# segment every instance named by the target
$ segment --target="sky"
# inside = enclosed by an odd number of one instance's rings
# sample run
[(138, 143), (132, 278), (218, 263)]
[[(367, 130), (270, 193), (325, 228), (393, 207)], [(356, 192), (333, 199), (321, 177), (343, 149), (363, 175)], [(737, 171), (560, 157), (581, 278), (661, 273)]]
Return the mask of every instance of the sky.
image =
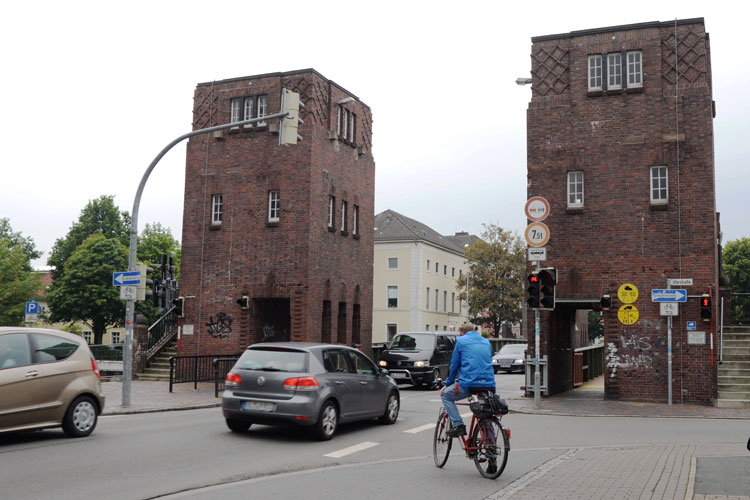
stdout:
[[(313, 68), (354, 94), (373, 109), (373, 152), (376, 164), (375, 214), (390, 208), (449, 236), (461, 230), (480, 235), (484, 224), (496, 224), (522, 236), (526, 223), (526, 112), (531, 95), (530, 86), (516, 86), (515, 79), (530, 76), (531, 37), (634, 23), (703, 17), (710, 36), (713, 82), (717, 209), (721, 215), (724, 242), (750, 236), (749, 207), (750, 170), (743, 167), (747, 141), (743, 133), (750, 105), (747, 89), (750, 66), (744, 63), (747, 25), (735, 2), (639, 1), (593, 8), (590, 2), (413, 1), (203, 1), (64, 2), (43, 0), (36, 2), (4, 2), (0, 9), (0, 44), (3, 48), (0, 94), (4, 99), (0, 124), (0, 218), (8, 217), (14, 230), (32, 238), (44, 256), (33, 264), (43, 266), (56, 239), (64, 236), (89, 200), (111, 194), (120, 208), (131, 213), (137, 185), (149, 164), (170, 141), (191, 130), (193, 93), (197, 83), (265, 73)], [(181, 240), (186, 148), (183, 141), (160, 161), (147, 183), (140, 206), (139, 231), (147, 223), (160, 222)]]

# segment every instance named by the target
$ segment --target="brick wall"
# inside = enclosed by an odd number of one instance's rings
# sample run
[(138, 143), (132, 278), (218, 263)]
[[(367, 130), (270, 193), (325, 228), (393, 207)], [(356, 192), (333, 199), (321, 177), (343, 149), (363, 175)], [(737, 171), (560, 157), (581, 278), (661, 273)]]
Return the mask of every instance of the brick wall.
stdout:
[[(679, 97), (675, 99), (674, 43), (675, 23), (655, 23), (534, 38), (532, 49), (532, 97), (527, 114), (528, 160), (528, 196), (543, 196), (550, 202), (548, 260), (544, 265), (558, 268), (557, 310), (542, 313), (541, 352), (551, 357), (550, 376), (551, 394), (572, 388), (572, 351), (570, 340), (570, 310), (587, 307), (585, 300), (597, 301), (605, 292), (615, 297), (613, 310), (605, 312), (606, 394), (608, 398), (657, 401), (667, 400), (667, 317), (660, 316), (659, 305), (651, 302), (651, 289), (667, 288), (667, 278), (693, 278), (694, 285), (686, 290), (692, 295), (718, 290), (713, 145), (713, 107), (708, 36), (701, 20), (678, 21), (676, 29), (679, 77)], [(690, 298), (673, 322), (673, 401), (708, 403), (716, 396), (716, 368), (711, 365), (709, 343), (710, 325), (700, 322), (698, 298)], [(624, 51), (642, 50), (643, 88), (589, 93), (587, 77), (589, 55)], [(640, 294), (634, 305), (641, 316), (632, 326), (618, 321), (618, 288), (627, 282), (636, 285)], [(650, 204), (650, 166), (668, 166), (669, 200), (665, 207)], [(567, 176), (570, 171), (584, 172), (584, 207), (576, 210), (567, 208)], [(706, 345), (687, 345), (686, 320), (697, 320), (706, 332)], [(528, 325), (529, 339), (534, 339), (533, 319)]]

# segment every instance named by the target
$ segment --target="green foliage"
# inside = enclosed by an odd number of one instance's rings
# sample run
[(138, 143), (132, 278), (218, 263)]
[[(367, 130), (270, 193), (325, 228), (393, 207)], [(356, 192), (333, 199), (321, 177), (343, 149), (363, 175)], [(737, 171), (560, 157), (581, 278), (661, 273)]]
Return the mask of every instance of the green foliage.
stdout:
[(65, 237), (56, 240), (47, 263), (55, 268), (52, 279), (56, 280), (64, 274), (66, 262), (76, 249), (80, 245), (91, 236), (95, 234), (101, 234), (107, 239), (115, 239), (127, 248), (129, 244), (130, 217), (127, 212), (121, 211), (114, 203), (113, 196), (104, 195), (97, 199), (91, 200), (82, 210), (78, 220), (73, 224)]
[(602, 315), (601, 312), (595, 311), (588, 311), (588, 334), (589, 342), (593, 343), (597, 337), (600, 337), (604, 335), (604, 327), (601, 318)]
[[(476, 240), (466, 251), (466, 257), (469, 262), (468, 280), (469, 290), (469, 303), (472, 316), (470, 320), (477, 324), (491, 324), (497, 335), (503, 322), (518, 322), (521, 318), (521, 307), (524, 295), (525, 247), (520, 237), (493, 224), (485, 225), (481, 240)], [(458, 298), (466, 300), (467, 276), (460, 276), (457, 282)]]
[(128, 249), (116, 238), (109, 239), (101, 234), (94, 234), (77, 247), (65, 263), (65, 271), (62, 276), (54, 281), (48, 296), (52, 322), (69, 322), (82, 321), (92, 328), (95, 344), (101, 344), (107, 325), (123, 325), (125, 312), (125, 302), (119, 299), (119, 288), (112, 285), (112, 272), (127, 269)]
[[(30, 261), (30, 255), (36, 255), (32, 241), (30, 248), (26, 243), (31, 240), (23, 239), (19, 240), (6, 239), (7, 234), (20, 237), (20, 233), (12, 233), (9, 225), (3, 224), (1, 228), (2, 232), (0, 239), (0, 326), (18, 326), (23, 324), (25, 313), (25, 301), (37, 299), (41, 286), (41, 282), (38, 276), (31, 270)], [(6, 223), (8, 219), (4, 219), (0, 222)]]
[(9, 219), (5, 218), (0, 218), (0, 240), (5, 240), (8, 247), (13, 247), (18, 246), (28, 258), (29, 263), (28, 267), (31, 271), (30, 261), (40, 258), (43, 255), (41, 251), (36, 250), (34, 242), (32, 238), (22, 236), (22, 232), (14, 232), (10, 224)]
[[(750, 293), (750, 238), (742, 238), (727, 243), (722, 253), (722, 268), (724, 273), (730, 280), (731, 287), (733, 293)], [(736, 321), (746, 321), (750, 320), (750, 297), (746, 296), (732, 296), (732, 318)]]

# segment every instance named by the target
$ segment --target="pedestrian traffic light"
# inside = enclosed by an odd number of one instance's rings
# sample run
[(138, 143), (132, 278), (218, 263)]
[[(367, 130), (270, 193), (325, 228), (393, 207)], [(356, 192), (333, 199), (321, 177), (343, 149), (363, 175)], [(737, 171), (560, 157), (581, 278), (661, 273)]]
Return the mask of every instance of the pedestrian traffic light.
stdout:
[(601, 296), (600, 302), (600, 306), (602, 310), (610, 310), (612, 307), (612, 299), (610, 295), (606, 294)]
[(181, 296), (176, 298), (175, 298), (172, 303), (174, 307), (174, 312), (178, 317), (182, 318), (185, 316), (184, 311), (184, 305), (185, 297)]
[(299, 94), (286, 89), (282, 89), (282, 111), (288, 114), (281, 118), (281, 123), (279, 137), (279, 145), (286, 145), (295, 144), (303, 139), (298, 134), (298, 126), (304, 122), (299, 117), (299, 109), (304, 106), (300, 99)]
[(537, 272), (532, 272), (527, 275), (528, 286), (527, 288), (528, 296), (527, 303), (528, 307), (536, 309), (540, 307), (540, 292), (541, 294), (540, 280)]
[(704, 293), (701, 298), (700, 309), (700, 316), (703, 321), (710, 321), (712, 317), (712, 304), (710, 295)]
[(546, 268), (540, 270), (538, 273), (541, 295), (539, 302), (540, 302), (540, 308), (545, 309), (554, 309), (555, 307), (556, 270), (553, 268)]

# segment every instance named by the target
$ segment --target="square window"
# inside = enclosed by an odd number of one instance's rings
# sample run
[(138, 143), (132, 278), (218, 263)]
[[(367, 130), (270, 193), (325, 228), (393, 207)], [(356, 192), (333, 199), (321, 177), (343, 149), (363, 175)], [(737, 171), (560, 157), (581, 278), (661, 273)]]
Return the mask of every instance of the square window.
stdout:
[(121, 339), (120, 332), (118, 331), (112, 331), (111, 334), (111, 344), (117, 344), (121, 343)]
[(568, 194), (567, 198), (568, 202), (567, 204), (568, 208), (582, 208), (584, 204), (583, 171), (574, 171), (572, 172), (568, 172), (568, 177), (567, 188)]
[(212, 194), (211, 225), (221, 225), (223, 217), (223, 194)]
[(269, 191), (268, 204), (268, 222), (278, 222), (280, 219), (280, 190), (273, 190)]
[(642, 62), (642, 55), (641, 51), (631, 51), (627, 53), (627, 84), (629, 88), (634, 87), (643, 87)]
[(588, 57), (588, 90), (593, 91), (602, 90), (602, 76), (603, 72), (602, 65), (602, 55), (593, 55)]
[(387, 308), (398, 308), (398, 286), (387, 286)]
[(666, 166), (656, 166), (650, 168), (651, 176), (650, 202), (653, 204), (664, 204), (668, 203), (668, 170)]
[(622, 57), (620, 53), (614, 53), (612, 54), (608, 54), (607, 58), (608, 62), (607, 73), (607, 85), (608, 89), (622, 89)]
[(398, 258), (388, 258), (388, 269), (398, 269)]

